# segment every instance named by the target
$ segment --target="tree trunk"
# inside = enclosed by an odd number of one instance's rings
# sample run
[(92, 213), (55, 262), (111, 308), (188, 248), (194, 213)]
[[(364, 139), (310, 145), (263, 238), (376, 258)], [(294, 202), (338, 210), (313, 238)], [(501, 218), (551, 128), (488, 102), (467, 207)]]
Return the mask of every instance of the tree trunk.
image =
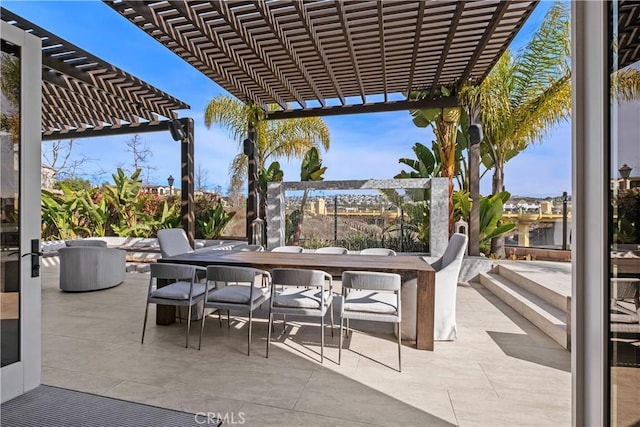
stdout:
[(305, 189), (303, 195), (301, 202), (299, 218), (293, 238), (293, 245), (299, 245), (299, 242), (302, 230), (304, 215), (305, 208), (308, 196), (308, 189)]
[[(496, 194), (503, 191), (504, 185), (504, 165), (500, 162), (496, 162), (495, 169), (492, 180), (492, 194)], [(491, 253), (500, 258), (505, 258), (504, 236), (500, 236), (492, 239), (491, 242)]]

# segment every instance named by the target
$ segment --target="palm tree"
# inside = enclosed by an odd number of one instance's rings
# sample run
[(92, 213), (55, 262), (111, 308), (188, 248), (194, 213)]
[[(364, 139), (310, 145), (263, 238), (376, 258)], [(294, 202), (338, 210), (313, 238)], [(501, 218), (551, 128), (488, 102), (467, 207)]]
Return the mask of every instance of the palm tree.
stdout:
[[(528, 44), (514, 58), (510, 51), (506, 51), (481, 85), (463, 91), (463, 101), (469, 108), (480, 105), (480, 119), (484, 132), (483, 162), (487, 168), (493, 168), (492, 193), (497, 194), (504, 190), (504, 164), (528, 147), (530, 144), (541, 141), (548, 128), (569, 117), (571, 104), (571, 69), (570, 58), (569, 13), (567, 6), (558, 2), (551, 7), (540, 27)], [(492, 240), (492, 252), (499, 256), (504, 256), (504, 238), (500, 237)]]
[[(256, 105), (243, 103), (237, 99), (226, 96), (217, 96), (209, 102), (205, 109), (204, 120), (208, 129), (215, 123), (226, 129), (231, 137), (239, 142), (240, 153), (235, 156), (230, 166), (231, 184), (239, 185), (246, 179), (248, 167), (247, 158), (242, 152), (241, 145), (246, 136), (249, 121), (254, 124), (257, 132), (256, 141), (256, 166), (258, 171), (263, 171), (267, 166), (267, 162), (282, 159), (302, 158), (307, 151), (314, 147), (321, 149), (328, 150), (330, 146), (330, 135), (328, 125), (320, 118), (314, 117), (298, 119), (288, 119), (272, 121), (265, 121), (262, 109)], [(266, 204), (266, 195), (262, 194), (261, 201), (261, 211), (263, 215)], [(280, 107), (274, 106), (268, 106), (274, 109)]]

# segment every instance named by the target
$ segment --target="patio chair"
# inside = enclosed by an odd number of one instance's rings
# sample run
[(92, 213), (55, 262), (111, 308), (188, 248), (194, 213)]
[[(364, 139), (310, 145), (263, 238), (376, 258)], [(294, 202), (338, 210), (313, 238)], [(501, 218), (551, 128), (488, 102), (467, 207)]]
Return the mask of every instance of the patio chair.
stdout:
[[(188, 307), (186, 342), (185, 347), (189, 348), (189, 338), (191, 323), (191, 317), (192, 307), (204, 299), (207, 284), (198, 283), (196, 277), (196, 271), (206, 271), (206, 268), (181, 264), (158, 263), (154, 263), (150, 265), (150, 279), (142, 333), (141, 343), (144, 343), (145, 332), (148, 314), (149, 304), (157, 304), (181, 307)], [(159, 281), (164, 282), (170, 282), (169, 284), (159, 287)]]
[(368, 248), (360, 251), (360, 255), (371, 255), (390, 256), (395, 256), (396, 252), (390, 249), (384, 248)]
[[(332, 337), (334, 326), (332, 304), (333, 297), (332, 290), (332, 276), (323, 271), (317, 270), (282, 268), (272, 269), (271, 299), (270, 304), (266, 357), (268, 358), (274, 314), (283, 314), (286, 323), (286, 314), (294, 315), (318, 317), (320, 321), (321, 343), (321, 363), (323, 363), (324, 355), (324, 318), (328, 309), (330, 313)], [(282, 286), (283, 291), (276, 296), (276, 284)], [(298, 287), (304, 286), (305, 290)]]
[(302, 247), (298, 246), (280, 246), (272, 249), (271, 252), (275, 252), (294, 253), (302, 253), (304, 249)]
[(190, 244), (184, 229), (174, 228), (172, 229), (164, 229), (158, 230), (157, 235), (162, 257), (164, 258), (187, 253), (193, 252), (193, 249)]
[(126, 263), (126, 250), (105, 247), (107, 242), (91, 241), (85, 242), (76, 242), (58, 250), (60, 261), (59, 286), (62, 291), (71, 292), (82, 292), (99, 290), (114, 287), (125, 281)]
[(350, 328), (349, 319), (395, 323), (397, 325), (398, 335), (398, 371), (401, 372), (401, 343), (400, 334), (402, 317), (400, 292), (401, 288), (401, 275), (390, 273), (353, 271), (345, 271), (342, 275), (342, 283), (343, 289), (340, 326), (339, 365), (341, 360), (344, 321), (347, 320), (347, 333)]
[[(436, 271), (435, 278), (434, 339), (435, 340), (455, 340), (457, 335), (456, 316), (456, 296), (458, 279), (464, 254), (466, 249), (468, 238), (463, 234), (456, 233), (452, 236), (442, 257), (431, 264)], [(413, 279), (405, 282), (402, 287), (402, 299), (405, 309), (403, 313), (403, 323), (402, 338), (410, 340), (416, 340), (416, 322), (417, 280)]]
[[(207, 271), (207, 283), (215, 282), (215, 290), (207, 290), (204, 302), (203, 315), (200, 334), (199, 349), (201, 348), (202, 335), (204, 330), (205, 318), (204, 309), (211, 308), (228, 311), (228, 327), (230, 327), (230, 310), (248, 311), (249, 315), (248, 336), (248, 350), (246, 354), (250, 355), (253, 315), (253, 311), (268, 299), (270, 295), (269, 283), (272, 275), (265, 271), (248, 267), (216, 266), (208, 266)], [(254, 286), (257, 278), (261, 278), (261, 287)]]
[(347, 254), (349, 250), (343, 247), (323, 247), (316, 249), (315, 253), (322, 254)]

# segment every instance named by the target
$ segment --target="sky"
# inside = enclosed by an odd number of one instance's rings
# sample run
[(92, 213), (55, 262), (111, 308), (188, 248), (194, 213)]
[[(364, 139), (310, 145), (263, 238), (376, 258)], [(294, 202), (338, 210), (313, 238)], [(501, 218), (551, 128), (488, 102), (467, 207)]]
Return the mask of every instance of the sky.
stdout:
[[(229, 95), (226, 91), (100, 1), (28, 1), (2, 0), (2, 6), (190, 105), (191, 109), (179, 111), (180, 117), (192, 117), (195, 122), (195, 167), (205, 171), (207, 188), (213, 189), (219, 186), (226, 191), (229, 183), (229, 166), (234, 155), (240, 151), (238, 142), (232, 140), (224, 129), (214, 126), (209, 129), (204, 125), (203, 112), (208, 102), (217, 95)], [(331, 147), (323, 156), (323, 164), (328, 167), (324, 180), (368, 179), (388, 179), (403, 170), (398, 158), (413, 157), (412, 147), (417, 141), (429, 146), (434, 138), (431, 130), (414, 127), (409, 112), (395, 112), (325, 117), (331, 136)], [(505, 165), (505, 188), (514, 195), (540, 197), (561, 195), (563, 191), (571, 192), (571, 125), (567, 122), (548, 130), (543, 142), (530, 147)], [(81, 175), (98, 183), (111, 180), (111, 174), (120, 166), (131, 168), (132, 156), (126, 149), (129, 136), (78, 139), (74, 142), (72, 158), (87, 158), (79, 171)], [(148, 163), (154, 168), (144, 173), (146, 182), (165, 186), (167, 176), (180, 177), (180, 147), (167, 132), (140, 134), (144, 143), (153, 153)], [(543, 19), (552, 2), (542, 1), (514, 40), (510, 49), (515, 50), (524, 45)], [(280, 162), (287, 182), (299, 180), (300, 160)], [(481, 194), (491, 193), (491, 171), (481, 181)], [(50, 149), (50, 143), (43, 142), (43, 151)]]

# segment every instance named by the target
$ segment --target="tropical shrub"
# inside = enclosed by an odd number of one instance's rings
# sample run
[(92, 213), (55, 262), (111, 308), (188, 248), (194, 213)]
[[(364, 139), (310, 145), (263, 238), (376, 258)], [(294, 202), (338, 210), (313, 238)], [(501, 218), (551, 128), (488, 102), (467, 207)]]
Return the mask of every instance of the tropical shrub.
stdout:
[(201, 237), (207, 239), (216, 239), (220, 237), (224, 229), (235, 214), (235, 212), (226, 212), (223, 207), (222, 202), (218, 201), (215, 207), (210, 206), (206, 212), (206, 219), (197, 219), (198, 229), (196, 232), (196, 237)]

